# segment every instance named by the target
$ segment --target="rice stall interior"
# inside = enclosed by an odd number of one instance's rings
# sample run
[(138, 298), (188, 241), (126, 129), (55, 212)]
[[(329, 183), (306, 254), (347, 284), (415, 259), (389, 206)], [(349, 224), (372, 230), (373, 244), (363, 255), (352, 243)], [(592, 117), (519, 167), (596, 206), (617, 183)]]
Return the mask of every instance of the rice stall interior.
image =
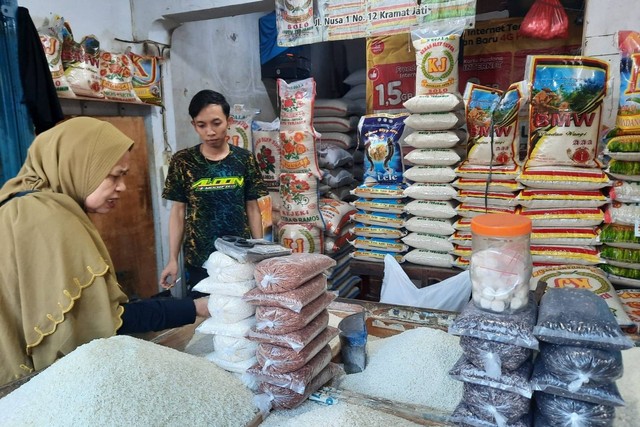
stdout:
[[(465, 401), (476, 405), (475, 413), (482, 413), (488, 425), (501, 424), (506, 416), (517, 425), (530, 425), (529, 399), (532, 390), (512, 379), (499, 382), (498, 392), (464, 391), (467, 383), (478, 385), (478, 379), (468, 372), (467, 382), (454, 379), (450, 371), (456, 365), (458, 377), (463, 367), (459, 362), (467, 348), (480, 348), (480, 344), (471, 340), (469, 347), (463, 347), (458, 336), (447, 332), (458, 317), (458, 313), (412, 307), (410, 303), (400, 305), (379, 303), (384, 264), (377, 260), (341, 258), (348, 252), (333, 246), (339, 235), (323, 241), (324, 253), (336, 263), (329, 279), (340, 279), (328, 285), (344, 297), (325, 306), (327, 320), (321, 330), (338, 327), (341, 321), (351, 315), (365, 314), (367, 356), (363, 372), (338, 377), (318, 392), (307, 395), (300, 407), (295, 385), (275, 381), (275, 387), (260, 390), (282, 404), (293, 396), (294, 409), (275, 409), (265, 418), (243, 408), (243, 425), (324, 425), (334, 417), (361, 425), (452, 425), (451, 413), (458, 409), (464, 392), (476, 397)], [(414, 94), (401, 92), (396, 99), (383, 92), (387, 87), (361, 87), (349, 95), (352, 90), (363, 83), (346, 84), (344, 80), (360, 78), (358, 72), (369, 65), (360, 53), (369, 49), (367, 40), (350, 40), (302, 47), (291, 52), (284, 52), (280, 62), (263, 62), (260, 79), (264, 84), (274, 111), (280, 108), (275, 92), (274, 70), (294, 73), (291, 78), (313, 76), (316, 84), (316, 105), (333, 107), (329, 100), (349, 100), (350, 108), (360, 107), (360, 116), (377, 108), (398, 106), (397, 100), (408, 100)], [(500, 19), (521, 19), (517, 18), (496, 18), (477, 22), (474, 35), (464, 40), (461, 51), (460, 93), (468, 81), (505, 90), (517, 77), (501, 68), (497, 70), (494, 61), (490, 67), (478, 59), (496, 52), (480, 50), (473, 59), (472, 53), (475, 48), (484, 49), (492, 43), (515, 42), (509, 46), (512, 63), (502, 58), (500, 64), (510, 63), (509, 69), (524, 70), (524, 57), (515, 58), (521, 50), (515, 41), (505, 37), (478, 35), (483, 25), (495, 28)], [(365, 157), (364, 146), (357, 144), (353, 116), (314, 116), (314, 123), (327, 125), (322, 134), (333, 134), (338, 144), (348, 144), (345, 150), (352, 156), (341, 164), (325, 149), (324, 161), (336, 160), (327, 171), (334, 181), (323, 182), (326, 197), (342, 201), (356, 201), (349, 191), (361, 184), (364, 171), (356, 156)], [(638, 360), (636, 349), (628, 349), (630, 338), (638, 342), (633, 328), (625, 328), (624, 334), (611, 327), (616, 339), (605, 340), (608, 350), (623, 348), (625, 376), (619, 379), (620, 392), (628, 405), (624, 408), (617, 407), (621, 398), (615, 393), (603, 393), (595, 398), (589, 395), (582, 405), (600, 405), (607, 423), (611, 420), (614, 405), (617, 417), (615, 425), (631, 425), (638, 415), (638, 402), (633, 391), (635, 380), (632, 375)], [(215, 336), (222, 338), (224, 334), (203, 332), (204, 319), (199, 319), (198, 325), (138, 337), (146, 341), (170, 347), (201, 359), (215, 352)], [(584, 3), (564, 1), (563, 5), (571, 17), (572, 37), (552, 47), (546, 53), (561, 54), (575, 54), (582, 43), (582, 30)], [(452, 266), (426, 265), (404, 261), (404, 270), (419, 287), (433, 284), (463, 271)], [(523, 17), (532, 2), (478, 2), (477, 13), (508, 12), (509, 16)], [(348, 340), (335, 334), (323, 348), (333, 363), (344, 363), (341, 352)], [(397, 37), (398, 43), (408, 49), (398, 49), (396, 53), (406, 53), (405, 58), (397, 60), (415, 64), (415, 54), (409, 47), (407, 34)], [(240, 351), (230, 345), (248, 345), (232, 336), (226, 355), (239, 358)], [(22, 382), (3, 388), (1, 396), (6, 395), (17, 387), (30, 385)], [(181, 367), (188, 372), (194, 359), (178, 359)], [(348, 184), (332, 186), (346, 175), (339, 176), (341, 170), (347, 171)], [(495, 410), (498, 404), (490, 405), (489, 397), (507, 407), (507, 411)], [(542, 287), (551, 282), (557, 271), (550, 271), (547, 281), (539, 280)], [(39, 374), (42, 388), (48, 379), (46, 370)], [(223, 379), (235, 385), (241, 376), (234, 376)], [(164, 385), (168, 387), (177, 380), (169, 374)], [(254, 371), (254, 378), (265, 379), (259, 368)], [(531, 352), (526, 352), (523, 363), (531, 363)], [(296, 389), (306, 395), (308, 382)], [(15, 398), (3, 399), (5, 405), (14, 404)], [(475, 411), (465, 407), (462, 418)], [(580, 274), (565, 280), (580, 281)], [(411, 150), (403, 146), (403, 154), (408, 155)], [(283, 236), (297, 243), (296, 236)], [(381, 108), (392, 113), (395, 108)], [(536, 303), (540, 301), (541, 292), (535, 298)], [(191, 411), (202, 410), (202, 404)], [(285, 67), (294, 61), (291, 69)], [(273, 323), (264, 326), (273, 329)], [(592, 274), (587, 268), (585, 276)], [(189, 417), (183, 414), (182, 422)], [(334, 64), (328, 71), (327, 64)], [(609, 376), (607, 385), (613, 382)]]

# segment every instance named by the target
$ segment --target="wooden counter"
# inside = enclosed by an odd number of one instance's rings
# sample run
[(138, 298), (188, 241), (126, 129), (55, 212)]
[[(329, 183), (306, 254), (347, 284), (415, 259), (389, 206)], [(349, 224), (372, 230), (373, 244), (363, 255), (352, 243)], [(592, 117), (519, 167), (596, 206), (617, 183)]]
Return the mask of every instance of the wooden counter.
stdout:
[[(384, 274), (384, 263), (380, 262), (351, 259), (350, 264), (351, 273), (362, 278), (361, 291), (359, 298), (368, 301), (379, 301), (382, 281)], [(455, 268), (448, 268), (424, 266), (405, 262), (400, 264), (403, 269), (409, 278), (415, 281), (418, 288), (431, 285), (458, 274), (464, 270)]]

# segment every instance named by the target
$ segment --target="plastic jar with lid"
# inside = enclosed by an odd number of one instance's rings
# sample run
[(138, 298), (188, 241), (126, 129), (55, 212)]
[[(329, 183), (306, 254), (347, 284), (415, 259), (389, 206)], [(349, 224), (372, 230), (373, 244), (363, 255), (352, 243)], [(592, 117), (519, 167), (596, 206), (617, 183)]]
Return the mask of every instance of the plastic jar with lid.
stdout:
[(513, 214), (484, 214), (474, 217), (471, 221), (472, 243), (472, 251), (469, 268), (472, 286), (472, 298), (476, 306), (482, 309), (499, 313), (511, 313), (516, 312), (526, 307), (529, 299), (529, 282), (532, 270), (532, 264), (530, 250), (530, 237), (532, 226), (530, 218)]

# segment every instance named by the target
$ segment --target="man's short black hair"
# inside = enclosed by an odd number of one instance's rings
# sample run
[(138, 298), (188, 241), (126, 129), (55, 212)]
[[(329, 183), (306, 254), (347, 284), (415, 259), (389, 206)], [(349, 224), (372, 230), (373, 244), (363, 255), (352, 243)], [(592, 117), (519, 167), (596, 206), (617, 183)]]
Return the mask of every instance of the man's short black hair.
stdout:
[(225, 97), (221, 94), (212, 90), (201, 90), (191, 99), (188, 110), (191, 117), (193, 119), (206, 107), (209, 105), (220, 105), (227, 119), (230, 113), (230, 106)]

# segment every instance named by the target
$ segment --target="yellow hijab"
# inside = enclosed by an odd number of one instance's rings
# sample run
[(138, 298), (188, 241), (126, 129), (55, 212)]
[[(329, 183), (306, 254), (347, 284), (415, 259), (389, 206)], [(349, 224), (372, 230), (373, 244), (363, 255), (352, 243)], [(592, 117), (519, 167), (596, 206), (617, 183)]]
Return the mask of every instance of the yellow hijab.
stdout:
[[(24, 164), (16, 176), (0, 188), (0, 203), (7, 201), (0, 209), (0, 351), (0, 386), (36, 370), (43, 369), (78, 346), (93, 339), (112, 336), (121, 325), (122, 304), (128, 300), (116, 280), (115, 273), (108, 251), (97, 230), (83, 209), (84, 199), (97, 188), (120, 158), (132, 147), (133, 141), (110, 124), (93, 118), (81, 117), (68, 120), (37, 136), (29, 150)], [(18, 192), (36, 190), (21, 197), (11, 197)]]

